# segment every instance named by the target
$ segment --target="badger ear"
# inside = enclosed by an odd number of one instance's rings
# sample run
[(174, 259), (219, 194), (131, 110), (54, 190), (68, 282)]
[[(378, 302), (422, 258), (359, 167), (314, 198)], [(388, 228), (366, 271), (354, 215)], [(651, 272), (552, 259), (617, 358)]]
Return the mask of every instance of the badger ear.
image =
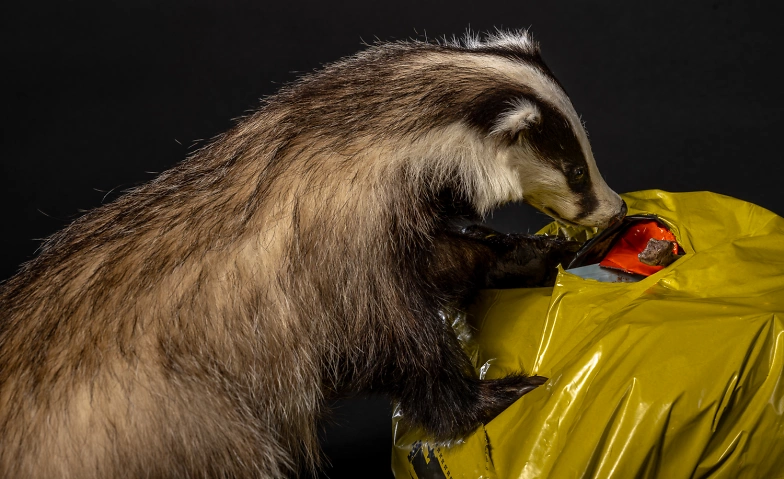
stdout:
[(520, 134), (534, 125), (539, 123), (541, 119), (541, 112), (535, 103), (525, 98), (521, 98), (513, 103), (511, 108), (507, 110), (499, 116), (491, 133), (493, 135), (503, 137), (515, 142)]

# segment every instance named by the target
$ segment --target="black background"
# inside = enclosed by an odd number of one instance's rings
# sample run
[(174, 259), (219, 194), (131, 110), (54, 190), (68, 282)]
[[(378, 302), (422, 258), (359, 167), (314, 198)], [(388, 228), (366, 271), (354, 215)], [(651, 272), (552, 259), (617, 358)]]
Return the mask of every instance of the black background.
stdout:
[[(783, 131), (781, 11), (776, 2), (707, 1), (607, 2), (456, 1), (426, 4), (414, 1), (329, 3), (199, 2), (180, 3), (143, 0), (84, 2), (46, 0), (5, 7), (2, 14), (3, 127), (0, 160), (0, 202), (2, 206), (0, 280), (12, 275), (20, 263), (33, 256), (39, 242), (85, 210), (113, 199), (124, 189), (144, 181), (184, 158), (197, 145), (230, 127), (235, 119), (257, 106), (259, 100), (295, 77), (363, 48), (361, 42), (460, 35), (468, 29), (531, 28), (549, 65), (565, 86), (589, 130), (597, 162), (609, 185), (619, 192), (653, 188), (675, 191), (708, 190), (744, 199), (783, 215), (781, 136)], [(325, 435), (325, 449), (333, 461), (330, 477), (387, 477), (391, 434), (387, 401), (378, 398), (343, 401)], [(536, 231), (548, 218), (519, 205), (502, 209), (488, 222), (505, 231)]]

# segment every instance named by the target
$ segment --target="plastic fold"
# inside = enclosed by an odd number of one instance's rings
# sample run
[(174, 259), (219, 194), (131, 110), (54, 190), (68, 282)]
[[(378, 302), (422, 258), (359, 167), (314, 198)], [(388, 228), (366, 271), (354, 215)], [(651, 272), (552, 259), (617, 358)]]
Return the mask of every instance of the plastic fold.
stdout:
[[(483, 291), (467, 317), (476, 330), (469, 346), (480, 376), (494, 379), (520, 370), (550, 379), (460, 442), (448, 446), (432, 444), (421, 431), (406, 429), (399, 412), (393, 417), (394, 441), (392, 464), (396, 478), (784, 478), (784, 219), (763, 208), (711, 192), (674, 193), (652, 190), (624, 195), (630, 214), (654, 214), (669, 227), (686, 254), (671, 265), (638, 282), (611, 283), (582, 278), (560, 269), (554, 288)], [(596, 231), (571, 231), (572, 235), (590, 238)], [(552, 224), (540, 233), (556, 235), (559, 226)]]

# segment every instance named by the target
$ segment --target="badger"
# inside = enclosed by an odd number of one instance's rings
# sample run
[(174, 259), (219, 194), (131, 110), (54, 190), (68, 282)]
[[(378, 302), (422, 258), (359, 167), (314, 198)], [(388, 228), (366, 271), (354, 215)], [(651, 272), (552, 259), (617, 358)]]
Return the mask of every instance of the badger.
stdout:
[(625, 215), (625, 205), (599, 175), (582, 122), (528, 32), (499, 32), (452, 41), (409, 41), (377, 44), (288, 84), (227, 132), (153, 180), (82, 216), (43, 243), (37, 256), (1, 286), (0, 297), (0, 476), (33, 478), (174, 477), (283, 477), (318, 469), (321, 460), (316, 432), (328, 399), (361, 391), (385, 394), (398, 404), (407, 421), (440, 442), (464, 436), (545, 380), (522, 372), (499, 379), (481, 381), (441, 312), (464, 307), (479, 288), (504, 284), (532, 285), (549, 281), (556, 264), (575, 250), (568, 242), (555, 238), (520, 235), (495, 240), (481, 228), (460, 229), (461, 220), (482, 218), (502, 203), (524, 201), (564, 224), (604, 228)]

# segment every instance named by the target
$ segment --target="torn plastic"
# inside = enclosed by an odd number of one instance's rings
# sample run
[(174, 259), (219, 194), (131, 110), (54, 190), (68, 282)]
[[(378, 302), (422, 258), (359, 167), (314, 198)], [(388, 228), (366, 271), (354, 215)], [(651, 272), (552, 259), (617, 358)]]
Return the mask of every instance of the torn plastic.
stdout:
[(646, 277), (661, 270), (665, 266), (656, 266), (645, 264), (640, 260), (640, 255), (647, 250), (651, 239), (658, 240), (664, 240), (674, 243), (673, 252), (677, 256), (678, 248), (676, 239), (667, 227), (654, 220), (637, 221), (629, 227), (618, 239), (614, 245), (600, 263), (601, 267), (616, 269), (632, 274), (638, 274)]
[(641, 259), (644, 254), (651, 255), (650, 240), (666, 240), (673, 243), (672, 255), (676, 258), (684, 253), (683, 249), (679, 246), (675, 237), (666, 225), (662, 223), (653, 215), (629, 215), (616, 225), (596, 235), (587, 241), (567, 267), (566, 271), (586, 279), (592, 279), (605, 282), (636, 282), (664, 268), (663, 266), (645, 264)]
[[(505, 478), (620, 477), (775, 478), (784, 475), (784, 219), (762, 208), (717, 194), (646, 191), (624, 195), (631, 214), (654, 214), (667, 225), (686, 252), (678, 261), (637, 282), (599, 282), (560, 270), (555, 287), (484, 291), (467, 318), (479, 330), (474, 339), (476, 366), (490, 379), (521, 371), (550, 378), (544, 385), (524, 396), (497, 417), (455, 445), (434, 445), (418, 430), (405, 430), (398, 413), (394, 419), (393, 471), (398, 478)], [(561, 229), (553, 223), (541, 233), (556, 234)], [(575, 231), (586, 239), (597, 232)]]

